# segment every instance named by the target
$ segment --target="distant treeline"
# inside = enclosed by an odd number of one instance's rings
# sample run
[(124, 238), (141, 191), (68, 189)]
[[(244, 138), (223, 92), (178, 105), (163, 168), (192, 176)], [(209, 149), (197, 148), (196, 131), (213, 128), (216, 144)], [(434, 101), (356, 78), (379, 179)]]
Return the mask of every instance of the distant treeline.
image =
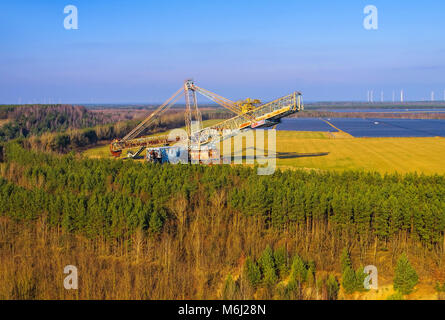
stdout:
[[(106, 112), (92, 112), (81, 106), (61, 105), (35, 105), (31, 106), (0, 106), (0, 119), (9, 120), (0, 129), (0, 141), (7, 141), (18, 138), (28, 138), (27, 143), (32, 149), (43, 151), (49, 151), (66, 152), (93, 145), (99, 141), (121, 138), (137, 125), (140, 120), (128, 120), (128, 115)], [(147, 130), (144, 134), (150, 134), (184, 126), (184, 110), (170, 110), (163, 115), (154, 125)], [(227, 118), (231, 115), (223, 110), (204, 110), (202, 114), (203, 120)]]
[[(130, 132), (140, 121), (140, 119), (135, 120), (119, 121), (119, 122), (82, 129), (75, 130), (71, 129), (63, 132), (57, 133), (44, 134), (40, 136), (33, 136), (26, 140), (25, 144), (31, 149), (39, 151), (53, 151), (63, 153), (92, 146), (101, 141), (110, 141), (114, 139), (120, 139)], [(152, 125), (143, 132), (144, 135), (152, 134), (166, 131), (172, 129), (185, 126), (184, 111), (170, 111), (165, 114)], [(224, 112), (211, 110), (202, 112), (202, 120), (215, 119), (220, 119), (231, 115)]]
[(14, 138), (38, 135), (49, 132), (62, 132), (71, 129), (78, 129), (96, 126), (112, 122), (113, 120), (110, 115), (89, 112), (86, 108), (80, 106), (62, 105), (34, 105), (30, 106), (23, 106), (19, 107), (15, 106), (5, 107), (0, 107), (0, 119), (6, 119), (9, 121), (0, 128), (0, 140), (6, 141)]
[(398, 108), (402, 109), (409, 108), (421, 109), (444, 108), (445, 106), (445, 102), (441, 101), (422, 101), (399, 102), (375, 102), (371, 103), (367, 102), (348, 101), (338, 102), (332, 101), (334, 102), (314, 102), (306, 103), (305, 106), (312, 108), (331, 108), (358, 109), (362, 108), (367, 109), (371, 108), (388, 109)]

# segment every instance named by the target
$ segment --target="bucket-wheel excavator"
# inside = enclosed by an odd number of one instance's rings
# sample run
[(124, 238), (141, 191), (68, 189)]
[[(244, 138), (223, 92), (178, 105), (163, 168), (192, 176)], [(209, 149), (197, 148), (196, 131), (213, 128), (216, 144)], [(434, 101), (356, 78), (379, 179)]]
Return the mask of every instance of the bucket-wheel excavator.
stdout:
[[(141, 154), (148, 147), (147, 156), (156, 159), (161, 159), (161, 154), (154, 154), (156, 148), (171, 146), (179, 142), (183, 142), (190, 152), (192, 142), (201, 146), (226, 139), (247, 130), (276, 126), (282, 118), (303, 110), (302, 93), (296, 92), (263, 105), (259, 100), (251, 99), (235, 102), (197, 86), (192, 80), (186, 80), (183, 86), (124, 137), (113, 141), (110, 145), (110, 150), (113, 156), (120, 157), (123, 149), (138, 148), (136, 153), (128, 152), (128, 157), (133, 158)], [(144, 131), (148, 128), (163, 114), (178, 101), (181, 97), (185, 97), (185, 117), (186, 137), (177, 137), (169, 140), (169, 135), (143, 136)], [(198, 107), (196, 93), (201, 94), (226, 109), (234, 113), (234, 117), (207, 128), (202, 128), (202, 117)]]

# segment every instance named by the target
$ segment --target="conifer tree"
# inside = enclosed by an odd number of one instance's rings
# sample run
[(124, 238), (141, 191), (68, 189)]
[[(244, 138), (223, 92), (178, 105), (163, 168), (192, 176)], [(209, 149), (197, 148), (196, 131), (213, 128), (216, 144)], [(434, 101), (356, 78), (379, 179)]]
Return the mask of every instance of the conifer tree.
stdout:
[(345, 247), (342, 252), (341, 258), (342, 278), (342, 285), (344, 289), (346, 294), (351, 294), (355, 292), (364, 290), (364, 281), (366, 277), (363, 266), (356, 271), (354, 271), (351, 260), (350, 256), (350, 252)]
[(156, 210), (151, 213), (149, 223), (150, 231), (154, 233), (158, 233), (160, 232), (162, 227), (162, 223), (161, 216), (158, 210)]
[(395, 271), (394, 285), (394, 289), (405, 295), (410, 294), (418, 282), (418, 277), (417, 273), (410, 263), (406, 255), (407, 254), (402, 254), (397, 263)]
[(356, 272), (356, 290), (359, 291), (364, 291), (366, 290), (364, 284), (365, 278), (366, 280), (367, 275), (364, 270), (364, 267), (360, 267)]
[(291, 269), (290, 282), (293, 282), (300, 286), (307, 280), (307, 273), (308, 271), (306, 265), (299, 255), (298, 254), (294, 257)]
[(347, 267), (344, 271), (342, 275), (342, 285), (344, 289), (346, 294), (351, 294), (355, 292), (357, 287), (357, 281), (356, 274), (354, 271), (351, 267)]
[(329, 300), (337, 300), (338, 296), (339, 286), (337, 279), (331, 273), (328, 278), (326, 282), (327, 298)]
[(255, 288), (260, 284), (261, 280), (261, 273), (260, 269), (256, 263), (249, 257), (248, 257), (244, 265), (244, 270), (243, 272), (249, 283), (253, 288)]
[(276, 270), (275, 265), (273, 254), (273, 252), (269, 245), (268, 245), (264, 251), (263, 252), (259, 260), (259, 263), (261, 267), (262, 275), (263, 273), (264, 283), (268, 286), (274, 285), (277, 280)]
[(285, 248), (284, 246), (279, 248), (274, 251), (274, 259), (276, 267), (278, 270), (281, 278), (285, 277), (288, 271), (287, 262), (287, 253)]
[(349, 250), (345, 247), (342, 251), (341, 258), (340, 256), (341, 264), (341, 270), (343, 274), (346, 270), (346, 269), (351, 268), (352, 270), (352, 264)]

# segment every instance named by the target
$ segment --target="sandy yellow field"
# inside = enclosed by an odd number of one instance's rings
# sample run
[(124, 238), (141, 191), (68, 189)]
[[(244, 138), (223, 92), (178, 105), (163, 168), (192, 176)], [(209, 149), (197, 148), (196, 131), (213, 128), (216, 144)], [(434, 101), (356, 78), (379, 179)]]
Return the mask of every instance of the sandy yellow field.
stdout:
[[(297, 168), (321, 170), (345, 170), (349, 169), (367, 171), (377, 171), (383, 173), (398, 172), (402, 173), (415, 172), (429, 174), (445, 174), (445, 138), (355, 138), (324, 132), (309, 132), (277, 131), (277, 165), (282, 168)], [(111, 158), (108, 145), (86, 150), (83, 154), (88, 157), (95, 158)]]
[(428, 174), (445, 173), (445, 138), (344, 138), (340, 139), (332, 137), (326, 132), (323, 137), (315, 138), (312, 132), (305, 136), (297, 132), (277, 132), (277, 143), (278, 165), (286, 167), (335, 170), (355, 169), (369, 171), (378, 171), (383, 173), (396, 171), (401, 173), (416, 172)]

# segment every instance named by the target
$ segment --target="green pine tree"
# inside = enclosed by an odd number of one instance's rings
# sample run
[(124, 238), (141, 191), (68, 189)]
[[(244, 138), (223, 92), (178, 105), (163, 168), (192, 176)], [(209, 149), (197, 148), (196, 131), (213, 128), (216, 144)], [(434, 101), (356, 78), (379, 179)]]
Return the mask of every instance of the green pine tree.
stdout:
[(367, 275), (364, 271), (364, 267), (360, 267), (356, 272), (356, 290), (359, 291), (366, 291), (364, 284), (365, 278), (366, 280)]
[(265, 285), (270, 286), (276, 283), (278, 279), (277, 277), (274, 259), (273, 254), (273, 250), (268, 245), (265, 250), (263, 252), (259, 260), (259, 262), (263, 276)]
[(329, 300), (337, 300), (338, 296), (339, 286), (337, 279), (331, 273), (328, 278), (326, 282), (327, 298)]
[(244, 265), (244, 275), (248, 281), (251, 286), (255, 288), (260, 284), (261, 280), (261, 273), (260, 269), (256, 263), (249, 257), (248, 257)]
[(341, 258), (340, 256), (341, 264), (341, 270), (343, 274), (347, 268), (351, 268), (352, 270), (352, 264), (349, 250), (345, 247), (342, 251)]
[(274, 251), (274, 259), (276, 267), (278, 270), (281, 278), (287, 277), (286, 276), (288, 271), (287, 262), (287, 252), (284, 246), (279, 248)]
[(418, 282), (418, 276), (415, 270), (411, 265), (406, 255), (407, 254), (402, 254), (397, 263), (395, 271), (394, 285), (394, 289), (405, 295), (410, 294)]
[(351, 294), (355, 292), (357, 288), (357, 281), (356, 274), (352, 268), (351, 267), (347, 267), (344, 271), (342, 275), (342, 285), (344, 289), (346, 294)]
[(157, 211), (153, 211), (151, 214), (149, 222), (150, 230), (154, 233), (159, 233), (161, 230), (163, 222), (162, 224), (162, 222), (160, 213)]
[(294, 283), (298, 286), (300, 286), (307, 280), (307, 276), (308, 270), (305, 263), (299, 255), (298, 254), (294, 256), (293, 262), (291, 267), (290, 278), (290, 283)]

